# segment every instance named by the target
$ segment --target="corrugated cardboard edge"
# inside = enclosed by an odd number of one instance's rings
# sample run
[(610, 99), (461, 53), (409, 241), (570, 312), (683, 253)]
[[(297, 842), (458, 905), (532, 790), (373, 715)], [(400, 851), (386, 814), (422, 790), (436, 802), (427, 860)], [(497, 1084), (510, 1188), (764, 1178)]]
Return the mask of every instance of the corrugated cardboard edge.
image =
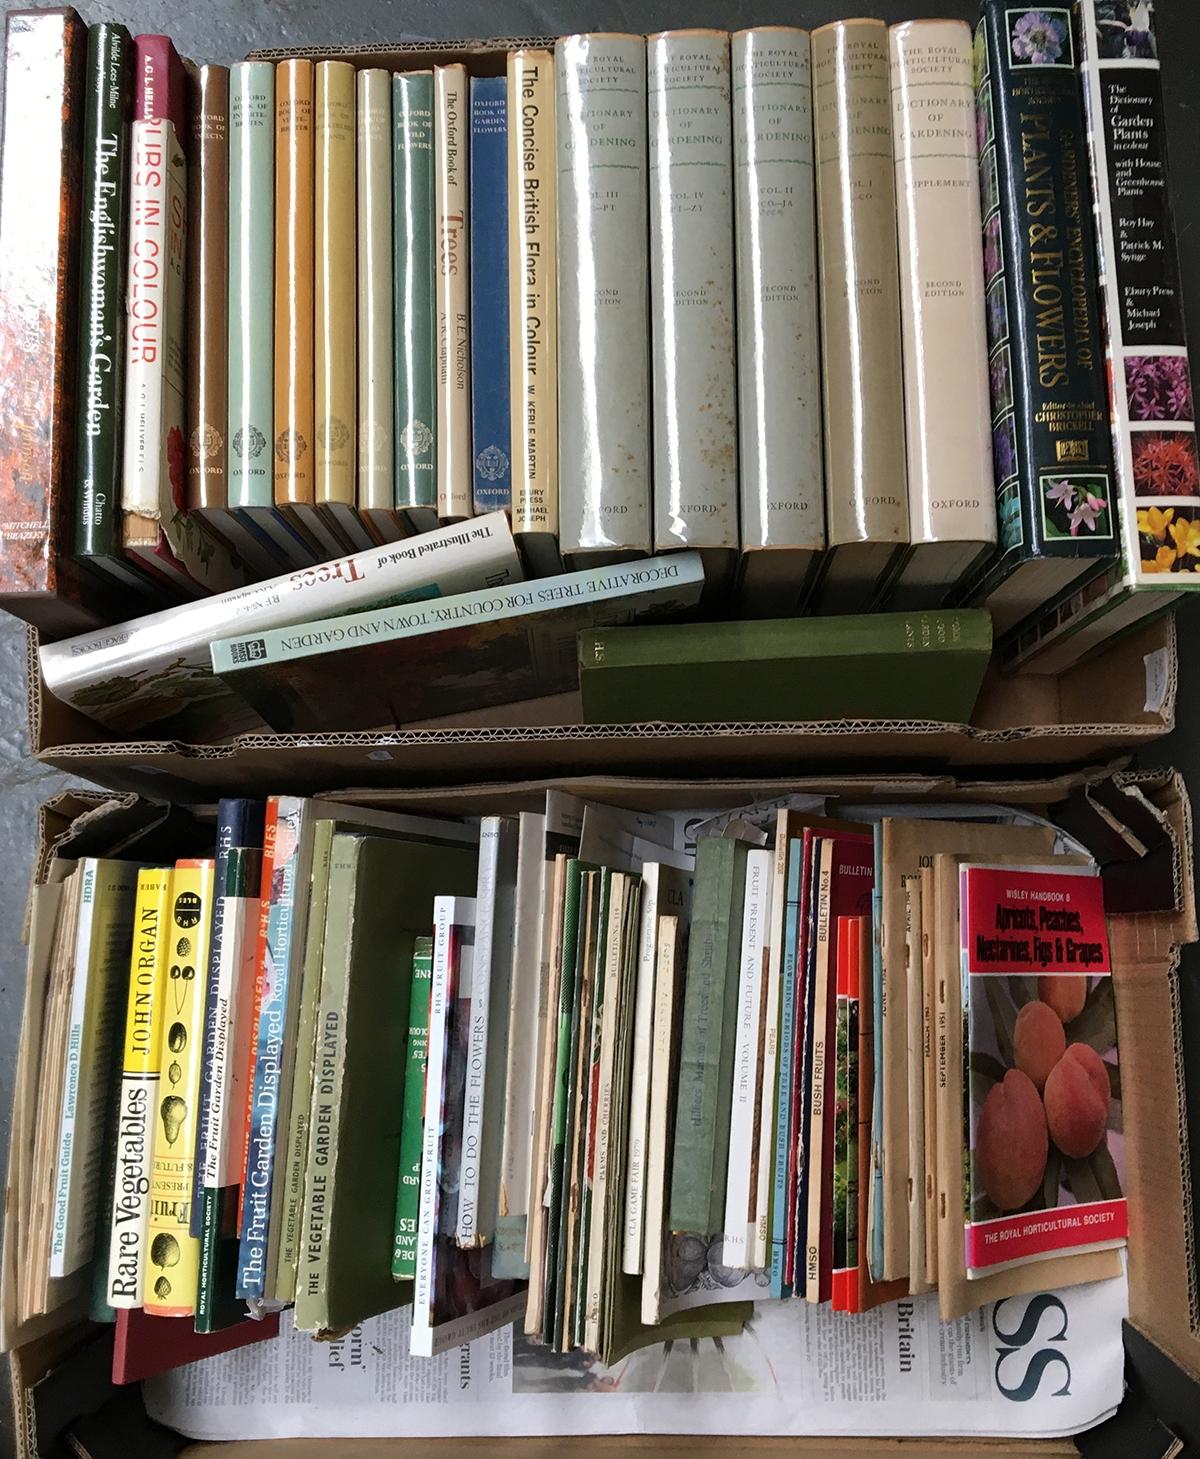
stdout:
[(653, 1455), (655, 1459), (692, 1459), (698, 1455), (726, 1459), (744, 1455), (827, 1456), (846, 1459), (992, 1459), (1078, 1459), (1079, 1451), (1070, 1439), (1032, 1441), (967, 1437), (954, 1439), (766, 1438), (737, 1439), (715, 1436), (603, 1436), (582, 1435), (563, 1438), (439, 1439), (434, 1447), (429, 1441), (396, 1439), (343, 1441), (314, 1439), (196, 1443), (183, 1449), (178, 1459), (335, 1459), (391, 1459), (478, 1459), (483, 1445), (500, 1459), (612, 1459), (625, 1454)]

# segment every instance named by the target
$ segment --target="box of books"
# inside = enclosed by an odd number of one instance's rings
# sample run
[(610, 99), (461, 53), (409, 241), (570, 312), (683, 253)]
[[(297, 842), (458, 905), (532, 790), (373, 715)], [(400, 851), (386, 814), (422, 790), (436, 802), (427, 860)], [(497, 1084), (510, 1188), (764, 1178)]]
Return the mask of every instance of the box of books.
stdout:
[[(1179, 777), (1166, 770), (989, 783), (925, 777), (679, 780), (599, 777), (223, 800), (217, 810), (71, 795), (47, 806), (31, 905), (28, 984), (15, 1088), (0, 1315), (19, 1394), (106, 1365), (116, 1383), (142, 1379), (148, 1415), (193, 1440), (377, 1440), (385, 1454), (453, 1433), (467, 1450), (500, 1434), (558, 1439), (582, 1454), (621, 1432), (685, 1436), (736, 1430), (738, 1451), (785, 1432), (800, 1452), (886, 1452), (899, 1428), (931, 1455), (971, 1453), (991, 1434), (1036, 1455), (1112, 1413), (1123, 1396), (1123, 1318), (1185, 1369), (1197, 1363), (1187, 1284), (1191, 1201), (1177, 958), (1196, 935), (1188, 803)], [(882, 1173), (893, 1101), (913, 1087), (910, 1059), (936, 1099), (908, 1101), (929, 1165), (901, 1126), (903, 1183), (934, 1184), (935, 1267), (891, 1233), (913, 1208)], [(893, 1053), (891, 1019), (926, 961), (935, 980), (927, 1036)], [(892, 889), (899, 876), (922, 884), (893, 957)], [(86, 1313), (112, 1338), (78, 1342)], [(978, 1377), (964, 1388), (947, 1343)], [(89, 1127), (97, 1158), (71, 1152)]]

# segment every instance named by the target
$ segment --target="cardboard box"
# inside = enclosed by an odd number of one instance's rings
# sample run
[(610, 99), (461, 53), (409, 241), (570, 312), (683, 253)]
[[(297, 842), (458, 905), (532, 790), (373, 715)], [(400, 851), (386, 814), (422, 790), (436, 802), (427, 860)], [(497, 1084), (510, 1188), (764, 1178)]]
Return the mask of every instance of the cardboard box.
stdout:
[[(1005, 782), (1003, 799), (1046, 812), (1092, 848), (1103, 869), (1109, 904), (1128, 908), (1111, 916), (1126, 1125), (1131, 1339), (1169, 1370), (1188, 1403), (1200, 1400), (1187, 1375), (1200, 1375), (1200, 1314), (1185, 1094), (1179, 963), (1181, 947), (1197, 940), (1190, 805), (1182, 780), (1174, 771), (1129, 772), (1099, 768)], [(729, 778), (706, 781), (609, 776), (404, 789), (357, 789), (339, 796), (358, 803), (446, 813), (509, 811), (536, 805), (549, 784), (614, 804), (645, 807), (732, 806), (792, 791), (841, 797), (846, 801), (995, 800), (995, 782), (909, 774), (840, 776)], [(481, 1441), (447, 1439), (435, 1448), (448, 1459), (488, 1452), (604, 1459), (626, 1452), (666, 1455), (818, 1454), (857, 1459), (873, 1456), (1065, 1456), (1077, 1452), (1069, 1441), (859, 1440), (849, 1437), (835, 1440), (618, 1438)], [(59, 797), (42, 808), (36, 875), (45, 876), (52, 859), (113, 852), (152, 857), (181, 838), (211, 836), (212, 807), (191, 811), (126, 795), (108, 799), (90, 793)], [(74, 1388), (63, 1380), (74, 1362), (92, 1372), (103, 1335), (84, 1325), (48, 1326), (13, 1351), (11, 1370), (21, 1458), (37, 1453), (39, 1423), (60, 1426)], [(186, 1446), (188, 1459), (332, 1459), (333, 1454), (378, 1459), (421, 1459), (433, 1450), (425, 1441), (392, 1440), (346, 1443), (305, 1440)], [(153, 1455), (160, 1441), (125, 1397), (100, 1394), (106, 1405), (77, 1429), (75, 1453)], [(260, 770), (257, 793), (294, 788), (276, 763)], [(79, 1385), (77, 1403), (96, 1407), (93, 1385)], [(1163, 1414), (1154, 1421), (1169, 1441), (1173, 1420)], [(1109, 1452), (1132, 1456), (1142, 1451), (1127, 1446)], [(118, 1427), (124, 1448), (111, 1447)]]
[(1073, 765), (1110, 761), (1165, 736), (1174, 726), (1178, 670), (1174, 619), (1166, 616), (1113, 645), (1101, 663), (1077, 666), (1059, 677), (989, 673), (970, 726), (920, 721), (817, 721), (797, 723), (588, 727), (579, 723), (576, 696), (513, 705), (439, 724), (383, 732), (303, 735), (245, 734), (226, 744), (197, 745), (167, 740), (121, 741), (47, 692), (39, 674), (35, 635), (30, 634), (28, 719), (31, 751), (51, 766), (113, 788), (180, 799), (207, 800), (222, 792), (254, 792), (271, 780), (305, 792), (343, 786), (414, 785), (575, 773), (580, 767), (600, 767), (612, 774), (669, 775), (685, 764), (694, 776), (724, 775), (733, 766), (747, 774), (787, 775), (797, 766), (870, 768), (901, 764), (910, 770)]

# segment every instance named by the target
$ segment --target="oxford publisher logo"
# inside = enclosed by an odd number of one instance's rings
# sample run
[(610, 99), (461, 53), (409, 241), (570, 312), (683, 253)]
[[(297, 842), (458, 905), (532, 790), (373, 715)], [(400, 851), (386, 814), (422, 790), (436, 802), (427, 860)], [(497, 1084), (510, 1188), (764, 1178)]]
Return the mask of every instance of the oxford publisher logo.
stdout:
[(407, 454), (418, 457), (423, 456), (428, 453), (433, 443), (433, 432), (427, 424), (418, 419), (414, 419), (405, 426), (400, 436), (400, 444)]
[(279, 462), (286, 465), (298, 463), (307, 450), (307, 442), (303, 435), (293, 429), (287, 429), (279, 433), (275, 441), (275, 456)]
[(233, 439), (233, 451), (235, 456), (240, 457), (244, 456), (250, 459), (255, 459), (260, 456), (266, 445), (266, 439), (264, 435), (256, 426), (251, 425), (238, 429)]
[(1008, 10), (1006, 16), (1010, 38), (1009, 63), (1011, 68), (1074, 67), (1071, 16), (1068, 9), (1038, 7)]
[(475, 456), (475, 466), (480, 477), (487, 481), (497, 481), (507, 474), (509, 467), (509, 457), (499, 446), (493, 444), (486, 447)]

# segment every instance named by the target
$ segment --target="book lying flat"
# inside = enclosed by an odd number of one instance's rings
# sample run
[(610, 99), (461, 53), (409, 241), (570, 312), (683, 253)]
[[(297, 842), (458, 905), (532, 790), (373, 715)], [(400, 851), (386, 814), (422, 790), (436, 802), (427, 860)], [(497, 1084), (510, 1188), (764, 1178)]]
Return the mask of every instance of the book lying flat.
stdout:
[[(570, 691), (577, 687), (576, 636), (581, 630), (640, 621), (647, 617), (680, 617), (696, 607), (704, 583), (703, 567), (698, 553), (688, 552), (605, 568), (594, 568), (528, 583), (486, 588), (452, 597), (346, 614), (296, 626), (217, 639), (211, 646), (212, 670), (277, 731), (341, 731), (380, 728)], [(352, 697), (343, 692), (350, 678), (356, 687)]]

